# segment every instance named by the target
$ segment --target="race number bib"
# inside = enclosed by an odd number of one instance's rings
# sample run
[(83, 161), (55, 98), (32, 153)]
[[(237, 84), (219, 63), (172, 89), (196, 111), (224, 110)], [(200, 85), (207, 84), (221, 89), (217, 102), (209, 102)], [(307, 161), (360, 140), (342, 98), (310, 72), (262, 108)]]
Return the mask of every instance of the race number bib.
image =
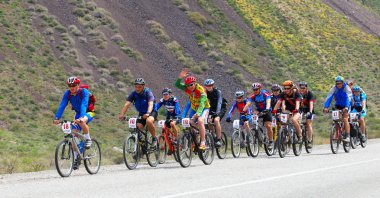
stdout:
[(160, 120), (158, 121), (158, 125), (160, 128), (164, 128), (165, 124), (165, 120)]
[(339, 120), (339, 111), (332, 111), (332, 119), (335, 120)]
[(299, 117), (298, 122), (301, 123), (302, 121), (303, 114), (301, 113)]
[(252, 122), (253, 124), (257, 124), (258, 122), (258, 115), (253, 115), (252, 118)]
[(350, 113), (350, 118), (351, 122), (356, 120), (357, 118), (357, 113)]
[(71, 123), (69, 122), (64, 122), (62, 125), (62, 131), (67, 134), (70, 134), (71, 132)]
[(286, 123), (288, 119), (288, 115), (286, 114), (281, 114), (280, 117), (281, 122)]
[(239, 129), (240, 123), (240, 121), (238, 120), (234, 120), (233, 124), (233, 128), (238, 129)]
[(182, 119), (182, 126), (185, 127), (190, 127), (190, 118), (186, 118)]
[(130, 118), (129, 121), (129, 128), (136, 128), (136, 126), (137, 118)]
[(277, 121), (275, 117), (273, 117), (272, 120), (272, 127), (276, 127), (277, 125)]

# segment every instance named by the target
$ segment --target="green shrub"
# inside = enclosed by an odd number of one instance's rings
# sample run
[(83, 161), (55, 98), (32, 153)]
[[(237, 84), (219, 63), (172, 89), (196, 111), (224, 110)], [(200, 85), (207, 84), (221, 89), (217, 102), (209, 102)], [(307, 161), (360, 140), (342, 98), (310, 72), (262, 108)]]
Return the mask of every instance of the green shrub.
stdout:
[(205, 24), (207, 21), (206, 17), (199, 13), (200, 12), (194, 12), (188, 11), (186, 12), (190, 20), (191, 21), (200, 27), (203, 28)]
[(75, 35), (76, 36), (81, 36), (84, 34), (74, 25), (70, 25), (68, 28), (71, 34)]
[(193, 66), (189, 69), (194, 73), (197, 74), (201, 74), (202, 72), (202, 68), (199, 66)]

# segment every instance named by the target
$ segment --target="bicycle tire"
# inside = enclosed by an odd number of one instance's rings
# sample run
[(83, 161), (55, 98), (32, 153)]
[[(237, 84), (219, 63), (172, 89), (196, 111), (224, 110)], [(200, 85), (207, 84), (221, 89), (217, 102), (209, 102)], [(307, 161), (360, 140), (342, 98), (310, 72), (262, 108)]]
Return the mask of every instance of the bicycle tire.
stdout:
[(140, 146), (139, 144), (136, 136), (129, 136), (125, 141), (123, 147), (123, 157), (125, 164), (126, 165), (128, 169), (132, 170), (136, 168), (138, 164), (140, 155)]
[[(302, 152), (303, 143), (301, 140), (300, 144), (297, 140), (296, 134), (293, 134), (293, 141), (292, 145), (293, 153), (295, 156), (299, 156)], [(300, 138), (302, 138), (301, 136)]]
[[(312, 135), (312, 139), (310, 144), (308, 141), (307, 137), (305, 137), (305, 142), (304, 140), (305, 144), (305, 149), (307, 153), (311, 153), (313, 149), (314, 145), (314, 135)], [(309, 143), (311, 146), (309, 149), (308, 147)]]
[(227, 154), (228, 147), (228, 143), (226, 134), (223, 132), (221, 132), (221, 141), (222, 145), (218, 148), (216, 148), (216, 152), (219, 159), (225, 159)]
[(346, 142), (342, 141), (343, 148), (346, 153), (349, 153), (351, 148), (351, 142), (350, 144), (351, 140), (350, 142)]
[(153, 141), (153, 137), (151, 136), (149, 137), (147, 137), (148, 144), (147, 145), (148, 148), (147, 149), (146, 156), (148, 164), (152, 167), (156, 167), (157, 166), (159, 162), (159, 158), (160, 152), (158, 145), (158, 141), (156, 147), (154, 148), (151, 147)]
[(232, 133), (231, 138), (231, 151), (234, 158), (239, 158), (241, 152), (241, 148), (239, 135), (240, 131), (238, 130), (236, 130)]
[(337, 154), (339, 150), (339, 146), (340, 142), (338, 135), (338, 132), (335, 124), (333, 124), (330, 132), (330, 144), (331, 150), (333, 154)]
[(163, 135), (159, 135), (158, 137), (158, 141), (159, 157), (159, 164), (164, 164), (166, 162), (167, 152), (168, 151), (167, 142), (165, 141), (165, 137)]
[[(98, 173), (99, 170), (101, 165), (101, 150), (98, 141), (94, 138), (93, 137), (91, 146), (89, 149), (85, 149), (83, 154), (84, 158), (84, 165), (86, 169), (86, 171), (90, 174), (94, 174)], [(96, 159), (98, 160), (94, 162), (93, 160), (90, 159)], [(95, 164), (95, 166), (93, 170), (92, 165)], [(97, 156), (96, 154), (97, 152)], [(91, 154), (88, 154), (89, 153)]]
[(247, 147), (249, 155), (250, 156), (254, 158), (258, 156), (259, 152), (259, 148), (260, 148), (259, 144), (259, 140), (256, 134), (257, 134), (257, 131), (253, 132), (254, 131), (250, 131), (248, 137), (247, 135), (248, 140)]
[(200, 152), (199, 151), (199, 156), (202, 161), (205, 165), (209, 165), (213, 162), (215, 150), (214, 147), (214, 141), (212, 135), (210, 133), (206, 133), (205, 135), (205, 139), (206, 149)]
[[(267, 155), (268, 156), (272, 156), (274, 153), (275, 146), (273, 145), (275, 144), (273, 141), (272, 149), (270, 149), (268, 148), (269, 140), (266, 139), (264, 142), (264, 148), (265, 152)], [(274, 132), (273, 135), (274, 137)]]
[(359, 135), (360, 131), (357, 125), (350, 125), (350, 129), (354, 131), (354, 133), (350, 134), (355, 136), (350, 136), (350, 144), (352, 149), (356, 149), (359, 144), (360, 144), (360, 140)]
[[(62, 177), (69, 177), (73, 170), (74, 158), (74, 154), (71, 144), (68, 140), (62, 140), (56, 145), (55, 154), (55, 164), (58, 174)], [(64, 164), (68, 165), (66, 172), (65, 169), (62, 167), (63, 163), (59, 163), (61, 158), (62, 161), (63, 159)], [(67, 156), (64, 155), (67, 154)], [(61, 149), (62, 146), (62, 151)], [(68, 147), (68, 151), (67, 149)]]
[(278, 147), (279, 156), (282, 158), (284, 158), (288, 152), (287, 153), (288, 148), (287, 139), (286, 135), (287, 133), (286, 129), (283, 129), (281, 128), (278, 133), (279, 149)]
[(178, 161), (183, 168), (185, 168), (189, 167), (192, 161), (192, 155), (193, 151), (192, 144), (192, 139), (190, 134), (188, 133), (190, 132), (184, 132), (178, 137), (177, 144), (177, 148), (176, 150)]
[(364, 143), (360, 137), (360, 143), (363, 149), (364, 148), (367, 146), (368, 138), (367, 130), (365, 130), (365, 136), (366, 140)]

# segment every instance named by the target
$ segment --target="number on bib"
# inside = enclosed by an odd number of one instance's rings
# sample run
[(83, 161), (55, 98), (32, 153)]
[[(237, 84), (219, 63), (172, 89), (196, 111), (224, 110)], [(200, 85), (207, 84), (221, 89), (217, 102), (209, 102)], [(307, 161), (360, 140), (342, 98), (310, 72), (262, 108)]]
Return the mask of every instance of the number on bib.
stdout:
[(62, 124), (62, 131), (67, 134), (70, 134), (71, 132), (71, 123), (70, 122), (66, 122)]
[(252, 118), (252, 123), (256, 124), (258, 121), (258, 115), (253, 115)]
[(239, 129), (240, 124), (240, 120), (234, 120), (233, 124), (233, 128), (238, 129)]
[(335, 120), (339, 120), (339, 111), (332, 111), (332, 119)]
[(158, 125), (160, 128), (164, 128), (165, 124), (165, 120), (160, 120), (158, 121)]
[(182, 126), (185, 127), (190, 127), (190, 118), (186, 118), (182, 119)]
[(277, 121), (275, 117), (273, 117), (272, 120), (272, 127), (276, 127), (277, 125)]
[(130, 118), (129, 121), (129, 128), (136, 128), (136, 126), (137, 118)]
[(357, 119), (357, 114), (355, 113), (350, 113), (350, 118), (351, 122)]
[(286, 114), (281, 114), (280, 117), (281, 122), (286, 123), (288, 118), (288, 115)]

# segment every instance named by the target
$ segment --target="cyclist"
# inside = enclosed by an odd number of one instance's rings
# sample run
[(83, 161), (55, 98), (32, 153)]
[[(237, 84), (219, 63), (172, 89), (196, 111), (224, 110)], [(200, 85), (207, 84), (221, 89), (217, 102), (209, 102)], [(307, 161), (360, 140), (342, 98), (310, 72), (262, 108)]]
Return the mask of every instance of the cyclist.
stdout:
[(302, 94), (303, 100), (302, 105), (301, 103), (301, 108), (303, 112), (306, 117), (306, 128), (308, 132), (308, 143), (309, 141), (308, 147), (311, 148), (312, 146), (312, 144), (311, 143), (313, 135), (312, 137), (313, 132), (312, 125), (314, 110), (314, 105), (315, 99), (313, 94), (312, 91), (308, 90), (308, 87), (307, 82), (300, 82), (299, 85), (300, 93)]
[(284, 91), (285, 92), (281, 93), (280, 98), (272, 111), (273, 114), (276, 114), (279, 107), (282, 106), (282, 111), (287, 111), (285, 110), (292, 112), (293, 114), (292, 122), (295, 128), (296, 129), (298, 142), (301, 143), (302, 140), (301, 135), (301, 128), (299, 123), (298, 120), (300, 116), (300, 107), (302, 100), (302, 96), (294, 85), (292, 81), (288, 80), (283, 83)]
[[(272, 93), (271, 96), (271, 109), (275, 109), (274, 108), (276, 104), (279, 99), (282, 92), (282, 88), (277, 84), (273, 84), (271, 88)], [(277, 113), (281, 112), (281, 107), (278, 107), (277, 112)]]
[(365, 121), (364, 119), (366, 115), (366, 94), (360, 90), (363, 90), (358, 86), (354, 86), (353, 89), (353, 104), (352, 111), (353, 113), (360, 112), (359, 122), (361, 131), (361, 138), (364, 143), (366, 141), (365, 132)]
[[(73, 109), (76, 113), (75, 118), (75, 123), (79, 124), (79, 125), (83, 131), (84, 136), (86, 140), (85, 141), (85, 148), (88, 149), (90, 148), (92, 143), (90, 135), (89, 128), (88, 124), (92, 121), (95, 115), (93, 111), (88, 111), (88, 105), (90, 92), (86, 89), (79, 88), (80, 80), (78, 77), (69, 77), (66, 82), (69, 88), (64, 94), (58, 109), (55, 115), (55, 118), (53, 122), (55, 125), (59, 124), (60, 120), (65, 109), (69, 101)], [(78, 152), (74, 154), (75, 161), (72, 169), (77, 169), (79, 161), (77, 159)], [(79, 89), (82, 92), (79, 95)]]
[(326, 113), (328, 112), (328, 109), (333, 98), (335, 98), (335, 108), (341, 110), (343, 110), (343, 118), (345, 131), (344, 136), (344, 140), (342, 141), (349, 142), (350, 140), (350, 126), (348, 120), (349, 115), (348, 115), (352, 96), (352, 92), (348, 85), (344, 82), (344, 78), (338, 75), (335, 79), (336, 85), (333, 87), (331, 89), (327, 96), (324, 106), (323, 112)]
[(214, 86), (215, 82), (213, 79), (209, 79), (205, 80), (204, 85), (206, 89), (207, 97), (209, 101), (210, 105), (210, 111), (209, 115), (212, 116), (213, 121), (215, 125), (215, 128), (217, 139), (215, 143), (216, 146), (220, 146), (222, 145), (221, 140), (221, 129), (220, 120), (224, 117), (225, 111), (225, 109), (222, 109), (222, 100), (223, 102), (222, 94), (220, 90)]
[(268, 148), (271, 149), (273, 146), (273, 133), (271, 124), (272, 120), (272, 114), (270, 113), (271, 107), (271, 97), (269, 92), (264, 89), (262, 89), (262, 85), (261, 84), (256, 82), (252, 84), (253, 92), (249, 97), (246, 105), (243, 110), (245, 112), (251, 104), (251, 103), (255, 102), (256, 108), (255, 114), (261, 113), (262, 111), (263, 115), (262, 117), (264, 123), (267, 130), (267, 133), (269, 140)]
[(233, 114), (234, 110), (237, 109), (240, 114), (240, 119), (239, 117), (240, 123), (241, 127), (242, 126), (244, 125), (246, 129), (246, 136), (250, 130), (249, 122), (251, 122), (252, 118), (252, 112), (251, 107), (248, 107), (247, 111), (245, 112), (243, 112), (243, 110), (246, 105), (248, 101), (247, 99), (243, 99), (245, 93), (243, 92), (245, 91), (236, 91), (235, 94), (236, 101), (233, 103), (227, 115), (226, 122), (231, 122), (231, 114)]
[[(197, 121), (197, 125), (199, 130), (201, 142), (199, 148), (200, 150), (204, 150), (206, 148), (205, 141), (205, 128), (204, 124), (207, 119), (209, 111), (210, 105), (208, 100), (207, 95), (204, 89), (201, 85), (196, 82), (196, 78), (193, 76), (187, 76), (188, 72), (187, 69), (183, 69), (179, 75), (179, 76), (175, 83), (176, 87), (184, 91), (188, 96), (190, 100), (191, 105), (190, 109), (189, 116), (194, 122)], [(180, 82), (185, 77), (184, 84)]]
[(133, 103), (136, 109), (139, 113), (139, 118), (137, 121), (137, 126), (139, 130), (143, 131), (146, 124), (148, 129), (152, 136), (152, 143), (151, 147), (156, 149), (157, 144), (157, 140), (154, 122), (157, 117), (157, 113), (154, 108), (155, 104), (153, 92), (149, 88), (145, 87), (145, 80), (142, 78), (137, 78), (134, 82), (135, 90), (130, 93), (126, 98), (126, 102), (120, 112), (119, 117), (120, 121), (125, 119), (125, 115), (129, 108), (132, 103)]
[(176, 120), (180, 119), (180, 114), (181, 114), (179, 101), (176, 97), (172, 95), (172, 90), (168, 88), (164, 88), (162, 91), (163, 99), (162, 97), (156, 105), (155, 112), (156, 110), (157, 113), (161, 106), (165, 106), (165, 107), (167, 111), (166, 118), (166, 123), (165, 121), (166, 126), (173, 129), (174, 135), (174, 142), (176, 142), (178, 134), (178, 130), (176, 126), (177, 122)]

